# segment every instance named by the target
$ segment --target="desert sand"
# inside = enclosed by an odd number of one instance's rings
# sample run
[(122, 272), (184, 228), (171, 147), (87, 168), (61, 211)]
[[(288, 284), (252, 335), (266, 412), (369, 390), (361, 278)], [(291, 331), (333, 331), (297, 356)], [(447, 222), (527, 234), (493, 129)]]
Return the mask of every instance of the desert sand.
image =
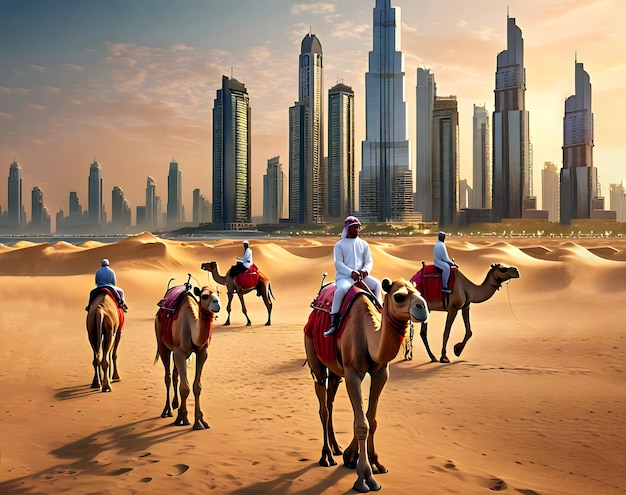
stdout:
[[(173, 418), (160, 418), (165, 401), (162, 365), (155, 363), (154, 315), (171, 276), (180, 285), (190, 272), (195, 285), (216, 285), (199, 264), (216, 260), (223, 274), (242, 251), (240, 240), (178, 242), (143, 234), (110, 244), (90, 242), (79, 245), (20, 242), (0, 247), (1, 300), (0, 331), (0, 494), (43, 494), (69, 492), (76, 494), (350, 494), (357, 474), (340, 464), (327, 469), (318, 465), (322, 444), (318, 405), (303, 348), (303, 330), (324, 271), (333, 279), (332, 246), (337, 238), (250, 239), (256, 265), (269, 277), (275, 298), (271, 327), (261, 300), (252, 293), (245, 296), (253, 326), (246, 326), (238, 299), (234, 299), (230, 327), (224, 327), (226, 294), (221, 292), (222, 309), (216, 322), (203, 377), (202, 406), (211, 428), (202, 432), (171, 425)], [(385, 494), (486, 494), (495, 491), (525, 495), (626, 494), (626, 378), (625, 371), (626, 239), (477, 238), (449, 236), (445, 243), (467, 277), (481, 284), (492, 262), (517, 266), (522, 277), (508, 282), (487, 302), (471, 305), (472, 337), (460, 358), (450, 348), (464, 336), (461, 315), (455, 320), (448, 350), (451, 364), (430, 363), (416, 331), (413, 360), (406, 361), (401, 354), (390, 364), (390, 378), (382, 395), (378, 415), (377, 450), (389, 473), (375, 475)], [(109, 394), (89, 389), (93, 373), (84, 310), (97, 268), (102, 258), (110, 259), (129, 306), (117, 360), (121, 377)], [(375, 258), (374, 277), (411, 278), (423, 260), (431, 261), (434, 237), (371, 238), (366, 236)], [(342, 383), (334, 406), (338, 441), (346, 447), (352, 437), (352, 410)], [(432, 311), (429, 324), (429, 343), (439, 356), (445, 313)]]

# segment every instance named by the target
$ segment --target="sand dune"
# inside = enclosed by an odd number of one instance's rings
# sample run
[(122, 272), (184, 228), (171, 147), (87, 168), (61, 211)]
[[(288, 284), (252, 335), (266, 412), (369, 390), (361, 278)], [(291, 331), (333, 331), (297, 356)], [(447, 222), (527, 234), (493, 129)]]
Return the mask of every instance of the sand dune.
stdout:
[[(247, 328), (237, 297), (233, 302), (230, 328), (222, 326), (227, 312), (220, 311), (203, 376), (203, 410), (212, 428), (206, 432), (171, 426), (171, 420), (159, 417), (165, 401), (162, 367), (153, 364), (156, 348), (152, 318), (171, 277), (177, 285), (191, 277), (194, 284), (218, 287), (200, 263), (216, 260), (222, 275), (242, 252), (241, 240), (177, 242), (142, 234), (112, 244), (89, 241), (81, 244), (21, 242), (0, 248), (2, 315), (0, 319), (0, 388), (3, 398), (0, 419), (0, 494), (74, 493), (78, 494), (185, 493), (250, 494), (349, 494), (356, 474), (342, 466), (323, 468), (317, 465), (322, 445), (317, 401), (304, 353), (302, 330), (325, 271), (333, 279), (332, 237), (251, 240), (256, 265), (270, 278), (275, 299), (271, 327), (264, 326), (267, 315), (263, 302), (252, 294), (244, 296), (253, 325)], [(492, 263), (518, 266), (522, 278), (510, 281), (485, 302), (471, 305), (472, 338), (461, 357), (454, 357), (450, 347), (464, 336), (461, 315), (455, 320), (448, 350), (452, 364), (430, 363), (415, 331), (413, 361), (404, 361), (401, 354), (391, 364), (391, 376), (380, 401), (376, 449), (390, 473), (376, 476), (386, 494), (485, 494), (497, 491), (527, 495), (626, 494), (626, 408), (624, 308), (626, 301), (626, 239), (486, 238), (450, 237), (445, 242), (466, 277), (480, 285)], [(103, 257), (109, 258), (130, 305), (119, 351), (120, 380), (109, 395), (90, 390), (92, 357), (85, 330), (85, 306), (96, 268)], [(375, 259), (374, 277), (409, 278), (432, 256), (433, 237), (368, 238)], [(351, 439), (352, 411), (343, 384), (335, 405), (335, 424), (339, 441), (345, 448)], [(433, 311), (429, 324), (430, 347), (438, 355), (446, 314)], [(219, 287), (223, 308), (227, 304), (223, 286)]]

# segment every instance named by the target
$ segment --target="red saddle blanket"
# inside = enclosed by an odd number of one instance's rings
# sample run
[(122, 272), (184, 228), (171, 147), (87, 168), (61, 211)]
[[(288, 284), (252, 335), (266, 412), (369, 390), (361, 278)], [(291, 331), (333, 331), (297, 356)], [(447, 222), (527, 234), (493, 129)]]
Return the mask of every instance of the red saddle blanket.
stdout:
[(249, 269), (245, 272), (238, 274), (234, 277), (235, 284), (242, 288), (244, 290), (248, 290), (256, 287), (258, 283), (259, 279), (260, 273), (256, 265), (252, 264)]
[(377, 308), (382, 312), (382, 308), (371, 292), (358, 286), (361, 284), (358, 282), (350, 288), (343, 300), (340, 311), (340, 322), (339, 330), (328, 338), (322, 334), (329, 329), (331, 325), (330, 311), (331, 311), (333, 298), (336, 287), (334, 283), (330, 283), (324, 286), (310, 305), (313, 309), (304, 328), (304, 333), (313, 339), (313, 341), (316, 353), (322, 362), (327, 363), (333, 362), (337, 356), (337, 339), (341, 334), (343, 330), (343, 321), (348, 315), (349, 310), (357, 296), (362, 295), (369, 297)]
[(184, 284), (179, 286), (175, 286), (169, 289), (157, 305), (159, 306), (156, 316), (159, 320), (161, 328), (161, 339), (170, 349), (173, 345), (172, 328), (173, 322), (178, 316), (182, 302), (190, 292)]
[[(440, 301), (443, 299), (442, 286), (442, 278), (441, 280), (442, 271), (433, 265), (425, 265), (409, 280), (414, 283), (417, 289), (427, 301)], [(454, 286), (457, 269), (456, 267), (451, 267), (448, 285), (449, 288), (453, 288)]]

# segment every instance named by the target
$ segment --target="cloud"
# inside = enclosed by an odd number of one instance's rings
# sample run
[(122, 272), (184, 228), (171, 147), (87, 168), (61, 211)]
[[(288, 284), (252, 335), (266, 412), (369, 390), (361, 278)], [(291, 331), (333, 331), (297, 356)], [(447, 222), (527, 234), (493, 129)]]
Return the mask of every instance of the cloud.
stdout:
[(84, 67), (78, 65), (72, 64), (65, 64), (64, 67), (67, 70), (77, 72), (83, 72), (84, 68)]
[(335, 12), (335, 6), (330, 3), (317, 2), (319, 3), (304, 3), (294, 4), (291, 8), (291, 13), (297, 15), (302, 13), (323, 14), (330, 14)]

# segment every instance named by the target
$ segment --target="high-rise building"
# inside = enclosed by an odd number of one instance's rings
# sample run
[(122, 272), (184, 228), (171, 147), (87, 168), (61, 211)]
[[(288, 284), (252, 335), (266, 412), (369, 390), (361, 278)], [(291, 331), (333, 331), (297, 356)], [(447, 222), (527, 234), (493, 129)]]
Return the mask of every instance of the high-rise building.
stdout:
[(231, 224), (249, 223), (251, 219), (251, 112), (249, 98), (245, 85), (234, 79), (222, 76), (222, 88), (217, 91), (217, 95), (214, 101), (213, 120), (213, 224), (222, 224), (225, 229)]
[(314, 34), (309, 33), (302, 40), (299, 61), (299, 87), (298, 100), (289, 110), (289, 218), (292, 222), (301, 224), (320, 223), (324, 221), (326, 174), (322, 167), (323, 149), (323, 58), (321, 42)]
[(515, 22), (515, 18), (507, 17), (507, 49), (497, 54), (497, 68), (495, 76), (495, 110), (493, 114), (493, 173), (492, 206), (494, 219), (498, 221), (504, 218), (522, 218), (524, 211), (524, 200), (529, 194), (529, 181), (532, 176), (529, 169), (529, 117), (525, 105), (526, 79), (525, 75), (523, 37), (520, 29)]
[(343, 220), (347, 216), (352, 214), (356, 211), (355, 138), (354, 95), (352, 88), (342, 83), (339, 83), (329, 90), (328, 99), (328, 152), (327, 159), (328, 181), (327, 204), (328, 208), (327, 217)]
[(156, 189), (156, 182), (154, 178), (148, 175), (146, 185), (146, 192), (145, 215), (145, 225), (148, 230), (153, 229), (157, 226), (156, 201), (155, 203)]
[(458, 105), (455, 95), (446, 97), (436, 97), (433, 109), (433, 157), (432, 208), (434, 216), (433, 220), (438, 222), (440, 227), (448, 226), (456, 222), (459, 208), (458, 175)]
[(283, 207), (284, 175), (280, 161), (280, 157), (278, 156), (268, 159), (266, 173), (263, 177), (263, 222), (269, 224), (277, 224), (282, 217)]
[(485, 106), (473, 105), (473, 177), (472, 196), (470, 202), (470, 208), (491, 208), (492, 204), (492, 166), (490, 152), (490, 142), (489, 119), (488, 113)]
[(8, 224), (14, 226), (18, 226), (23, 223), (22, 213), (23, 209), (22, 190), (22, 183), (21, 168), (19, 164), (14, 160), (9, 169), (8, 184)]
[(362, 169), (360, 173), (360, 210), (362, 218), (371, 221), (403, 220), (414, 211), (414, 203), (411, 170), (411, 152), (408, 137), (408, 119), (404, 91), (404, 57), (401, 51), (401, 14), (399, 8), (392, 8), (389, 0), (377, 0), (373, 12), (373, 50), (369, 52), (369, 69), (365, 76), (366, 106), (366, 140), (362, 142)]
[(563, 166), (560, 179), (560, 223), (569, 224), (572, 219), (578, 219), (591, 218), (592, 203), (597, 194), (597, 171), (593, 165), (594, 128), (592, 108), (592, 91), (589, 74), (584, 70), (582, 63), (575, 62), (575, 94), (565, 99), (565, 113), (563, 121)]
[(31, 231), (35, 233), (48, 234), (51, 232), (51, 221), (50, 216), (44, 202), (44, 194), (40, 187), (34, 186), (31, 195)]
[(88, 222), (91, 227), (99, 227), (103, 220), (103, 202), (102, 187), (103, 183), (101, 173), (101, 165), (94, 159), (93, 163), (90, 166), (90, 172), (88, 182)]
[(556, 165), (551, 162), (545, 162), (542, 172), (542, 209), (548, 211), (548, 220), (551, 222), (559, 222), (559, 176)]
[(434, 216), (432, 208), (433, 182), (433, 167), (432, 163), (433, 153), (433, 108), (436, 95), (436, 87), (434, 74), (428, 69), (418, 68), (417, 73), (416, 98), (416, 144), (415, 148), (416, 158), (416, 177), (415, 210), (421, 212), (423, 220), (428, 222), (433, 221)]
[(167, 227), (169, 228), (177, 226), (182, 220), (182, 173), (179, 169), (179, 165), (174, 158), (169, 164), (168, 183), (167, 214)]
[(114, 186), (112, 193), (112, 204), (111, 223), (113, 227), (123, 229), (129, 227), (131, 223), (131, 209), (123, 191), (119, 186)]

